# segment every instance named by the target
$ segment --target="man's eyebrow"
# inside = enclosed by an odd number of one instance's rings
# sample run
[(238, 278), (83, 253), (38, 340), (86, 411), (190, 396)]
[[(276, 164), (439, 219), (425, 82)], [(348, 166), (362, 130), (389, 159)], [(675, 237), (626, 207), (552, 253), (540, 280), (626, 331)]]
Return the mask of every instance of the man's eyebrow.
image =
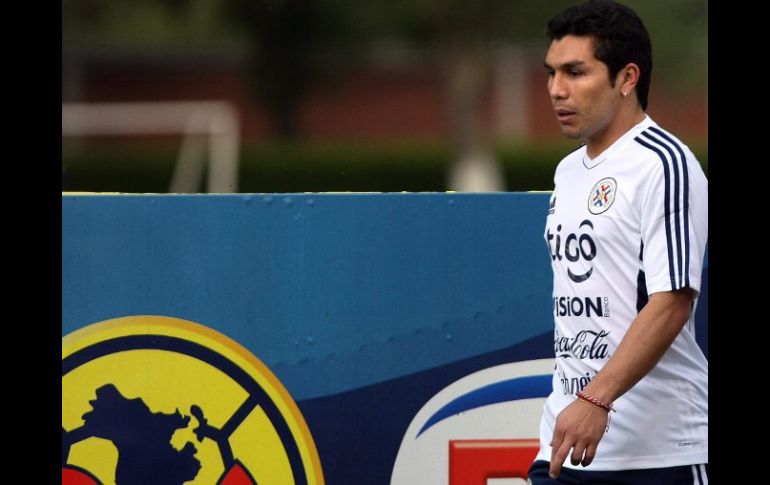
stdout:
[(549, 70), (556, 69), (556, 68), (564, 70), (568, 70), (582, 65), (586, 64), (586, 62), (581, 60), (573, 60), (575, 61), (570, 61), (563, 63), (559, 65), (555, 68), (551, 66), (546, 62), (544, 62), (544, 67)]

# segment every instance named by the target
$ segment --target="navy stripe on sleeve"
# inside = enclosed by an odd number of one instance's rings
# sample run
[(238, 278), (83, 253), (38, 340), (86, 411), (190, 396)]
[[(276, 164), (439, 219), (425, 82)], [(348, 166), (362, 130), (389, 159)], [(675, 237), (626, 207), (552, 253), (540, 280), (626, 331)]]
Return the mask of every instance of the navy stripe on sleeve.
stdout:
[(670, 176), (669, 169), (666, 158), (662, 151), (646, 142), (637, 135), (635, 141), (656, 153), (662, 161), (664, 172), (665, 185), (664, 190), (665, 222), (665, 228), (668, 254), (669, 270), (670, 275), (671, 289), (676, 289), (676, 282), (675, 271), (673, 263), (673, 256), (671, 228), (670, 220), (671, 216), (670, 205)]
[(680, 215), (680, 188), (679, 165), (678, 160), (671, 147), (659, 139), (651, 135), (649, 132), (646, 131), (641, 134), (667, 151), (670, 157), (672, 169), (674, 177), (674, 195), (673, 193), (674, 205), (673, 211), (674, 217), (674, 229), (676, 241), (676, 252), (678, 284), (677, 287), (684, 287), (683, 278), (683, 259), (682, 235)]
[(666, 140), (676, 148), (679, 154), (682, 164), (683, 186), (683, 191), (684, 235), (685, 250), (684, 275), (684, 286), (690, 286), (689, 275), (690, 241), (689, 238), (689, 182), (686, 158), (680, 144), (678, 143), (662, 130), (655, 127), (650, 127), (651, 130)]

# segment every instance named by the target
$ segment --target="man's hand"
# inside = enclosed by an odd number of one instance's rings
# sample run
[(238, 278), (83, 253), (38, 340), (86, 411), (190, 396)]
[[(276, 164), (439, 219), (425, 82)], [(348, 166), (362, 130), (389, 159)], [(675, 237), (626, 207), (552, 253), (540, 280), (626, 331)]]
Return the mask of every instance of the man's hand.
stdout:
[(575, 465), (581, 464), (586, 467), (593, 461), (598, 444), (606, 431), (609, 417), (607, 411), (591, 403), (577, 399), (560, 413), (557, 418), (551, 443), (552, 451), (549, 473), (550, 477), (554, 479), (560, 474), (562, 466), (567, 456), (572, 448), (571, 463)]
[[(613, 402), (630, 389), (654, 367), (671, 345), (689, 318), (695, 293), (691, 288), (653, 293), (644, 307), (637, 315), (614, 353), (601, 370), (583, 390), (605, 403)], [(606, 410), (589, 402), (578, 399), (563, 410), (557, 417), (551, 444), (552, 452), (549, 473), (553, 479), (560, 473), (562, 465), (572, 448), (572, 464), (587, 466), (593, 461), (598, 444), (605, 432), (609, 418)]]

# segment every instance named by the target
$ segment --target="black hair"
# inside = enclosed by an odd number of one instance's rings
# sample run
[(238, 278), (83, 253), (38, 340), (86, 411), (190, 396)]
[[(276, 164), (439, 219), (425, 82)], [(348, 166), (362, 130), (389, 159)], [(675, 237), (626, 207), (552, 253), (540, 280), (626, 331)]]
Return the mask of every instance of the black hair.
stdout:
[(612, 86), (618, 72), (629, 63), (635, 63), (640, 69), (639, 79), (635, 89), (643, 111), (647, 108), (652, 66), (652, 50), (649, 34), (641, 19), (634, 10), (611, 0), (591, 0), (583, 4), (567, 8), (558, 13), (548, 22), (546, 34), (551, 41), (559, 40), (568, 35), (593, 37), (594, 57), (607, 65)]

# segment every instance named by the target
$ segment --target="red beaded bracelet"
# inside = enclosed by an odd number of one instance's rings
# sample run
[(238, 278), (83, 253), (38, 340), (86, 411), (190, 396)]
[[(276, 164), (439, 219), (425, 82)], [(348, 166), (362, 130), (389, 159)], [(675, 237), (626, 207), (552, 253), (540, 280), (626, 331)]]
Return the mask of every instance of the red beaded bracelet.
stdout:
[(576, 396), (580, 399), (584, 401), (588, 402), (601, 408), (608, 412), (613, 411), (611, 412), (616, 412), (612, 402), (608, 405), (597, 399), (589, 395), (582, 391), (579, 391)]

